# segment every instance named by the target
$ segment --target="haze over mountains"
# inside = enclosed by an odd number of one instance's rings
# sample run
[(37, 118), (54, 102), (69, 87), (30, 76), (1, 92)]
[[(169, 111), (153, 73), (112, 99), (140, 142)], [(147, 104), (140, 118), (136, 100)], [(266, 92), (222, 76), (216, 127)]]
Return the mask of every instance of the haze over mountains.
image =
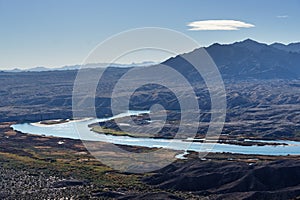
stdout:
[[(292, 43), (287, 45), (279, 43), (274, 43), (270, 45), (260, 43), (250, 39), (245, 40), (240, 42), (236, 42), (232, 44), (220, 44), (216, 43), (210, 46), (205, 48), (213, 59), (219, 69), (221, 74), (224, 79), (233, 79), (237, 80), (252, 79), (296, 79), (300, 78), (300, 43)], [(179, 56), (164, 61), (163, 63), (185, 73), (192, 74), (192, 71), (187, 70), (190, 65)], [(9, 70), (5, 70), (5, 72), (18, 72), (27, 71), (34, 72), (60, 70), (78, 70), (81, 65), (75, 65), (71, 66), (66, 66), (59, 68), (53, 68), (39, 67), (23, 70), (17, 69)], [(111, 64), (110, 67), (123, 68), (154, 65), (157, 63), (151, 62), (142, 62), (144, 63), (121, 64)], [(102, 67), (107, 66), (106, 62), (97, 64), (89, 64), (85, 66), (89, 68)], [(192, 54), (197, 52), (197, 49), (193, 51), (186, 54)]]
[(81, 68), (81, 67), (88, 68), (104, 68), (108, 66), (111, 67), (123, 68), (134, 67), (140, 67), (152, 65), (157, 64), (157, 63), (150, 61), (143, 61), (145, 62), (137, 63), (126, 64), (114, 63), (94, 63), (82, 65), (78, 64), (79, 65), (69, 65), (61, 67), (55, 68), (49, 68), (41, 66), (27, 69), (23, 69), (15, 68), (11, 70), (2, 70), (5, 72), (35, 72), (54, 71), (73, 70), (77, 70)]

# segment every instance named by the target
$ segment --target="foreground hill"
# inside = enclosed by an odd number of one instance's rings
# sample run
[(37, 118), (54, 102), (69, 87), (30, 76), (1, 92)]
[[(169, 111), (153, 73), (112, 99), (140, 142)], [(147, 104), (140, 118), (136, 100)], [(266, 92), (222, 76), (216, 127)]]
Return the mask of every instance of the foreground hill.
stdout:
[(202, 161), (199, 159), (198, 159), (183, 163), (174, 163), (158, 171), (157, 174), (151, 176), (143, 179), (146, 183), (164, 189), (169, 189), (179, 191), (188, 191), (194, 194), (209, 196), (209, 199), (267, 199), (291, 199), (300, 195), (300, 190), (299, 181), (300, 175), (299, 171), (300, 167), (300, 162), (297, 160), (280, 160), (272, 162), (260, 162), (253, 164), (254, 163), (238, 162)]

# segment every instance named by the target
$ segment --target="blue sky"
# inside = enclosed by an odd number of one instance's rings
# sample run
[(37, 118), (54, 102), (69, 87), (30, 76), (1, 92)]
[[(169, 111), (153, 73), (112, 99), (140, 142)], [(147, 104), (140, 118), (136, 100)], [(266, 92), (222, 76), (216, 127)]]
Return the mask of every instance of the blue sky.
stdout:
[[(1, 26), (0, 49), (0, 69), (17, 68), (26, 68), (39, 66), (56, 67), (81, 63), (91, 50), (99, 43), (111, 36), (125, 30), (143, 27), (160, 27), (172, 29), (184, 33), (196, 40), (200, 45), (207, 46), (215, 42), (224, 43), (229, 43), (247, 38), (251, 38), (261, 42), (269, 43), (278, 42), (287, 43), (300, 41), (300, 0), (228, 0), (224, 1), (218, 0), (153, 0), (149, 1), (135, 0), (112, 0), (108, 1), (94, 0), (50, 0), (46, 1), (34, 0), (0, 0), (0, 22)], [(187, 24), (192, 22), (205, 20), (234, 20), (244, 22), (254, 26), (238, 30), (205, 30), (191, 31)], [(154, 60), (157, 58), (148, 58)]]

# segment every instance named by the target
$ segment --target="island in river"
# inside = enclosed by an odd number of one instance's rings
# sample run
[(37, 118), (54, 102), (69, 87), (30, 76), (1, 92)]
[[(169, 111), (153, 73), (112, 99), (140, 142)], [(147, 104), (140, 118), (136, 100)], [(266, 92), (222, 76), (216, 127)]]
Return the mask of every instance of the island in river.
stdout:
[[(180, 122), (175, 120), (167, 123), (158, 121), (154, 123), (151, 120), (148, 113), (143, 113), (136, 115), (125, 116), (115, 119), (111, 119), (91, 124), (89, 126), (91, 130), (97, 133), (102, 134), (117, 136), (126, 136), (136, 138), (145, 138), (168, 139), (173, 139), (176, 135), (176, 131)], [(279, 138), (273, 137), (264, 138), (256, 136), (250, 137), (246, 137), (242, 135), (234, 135), (222, 134), (216, 138), (206, 138), (204, 133), (200, 133), (196, 134), (195, 138), (190, 138), (189, 132), (185, 135), (181, 137), (176, 137), (176, 139), (181, 139), (182, 141), (193, 142), (210, 142), (224, 144), (228, 144), (246, 146), (251, 146), (255, 145), (259, 146), (270, 145), (289, 145), (283, 141), (285, 140), (280, 140), (281, 142), (275, 142)], [(146, 132), (127, 132), (122, 130), (120, 126), (130, 126), (131, 130), (135, 130), (135, 127), (140, 130), (143, 124), (150, 124), (155, 128), (155, 126), (161, 126), (162, 123), (164, 126), (159, 132), (154, 134), (148, 131)], [(274, 142), (269, 142), (268, 140), (272, 140)], [(288, 139), (291, 140), (291, 138)]]

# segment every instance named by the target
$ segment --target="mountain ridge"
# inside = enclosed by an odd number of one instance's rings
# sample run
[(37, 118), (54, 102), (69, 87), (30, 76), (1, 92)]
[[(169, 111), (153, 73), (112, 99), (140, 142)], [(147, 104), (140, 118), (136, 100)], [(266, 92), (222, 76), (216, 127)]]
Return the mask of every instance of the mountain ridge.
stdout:
[[(243, 79), (300, 79), (300, 53), (283, 50), (274, 47), (274, 46), (258, 42), (247, 38), (246, 40), (229, 44), (220, 44), (216, 43), (208, 47), (204, 47), (215, 63), (224, 79), (236, 79), (234, 80)], [(188, 74), (192, 73), (189, 70), (181, 69), (184, 68), (188, 69), (192, 67), (187, 61), (183, 61), (180, 55), (179, 56), (173, 57), (163, 62), (163, 63), (172, 67), (183, 73)], [(196, 49), (191, 52), (185, 54), (193, 54), (200, 49)], [(194, 79), (191, 75), (190, 79)]]
[(276, 43), (271, 44), (270, 46), (274, 47), (275, 48), (289, 52), (293, 52), (300, 53), (300, 42), (291, 43), (286, 45), (285, 44), (274, 42)]
[(92, 69), (93, 68), (99, 68), (104, 67), (102, 68), (109, 67), (121, 68), (138, 67), (143, 67), (152, 65), (157, 64), (156, 62), (148, 61), (143, 61), (145, 62), (137, 63), (126, 64), (114, 63), (90, 63), (83, 65), (78, 64), (74, 65), (68, 65), (60, 67), (52, 68), (50, 68), (42, 66), (32, 67), (34, 68), (22, 69), (16, 68), (9, 70), (0, 70), (3, 72), (36, 72), (55, 71), (74, 70), (78, 70), (83, 67), (86, 68)]
[[(235, 42), (230, 44), (223, 44), (215, 43), (207, 47), (200, 47), (205, 49), (214, 61), (224, 79), (231, 79), (235, 80), (246, 79), (300, 79), (300, 43), (292, 43), (287, 45), (279, 43), (274, 43), (269, 45), (264, 43), (258, 42), (249, 38), (242, 41)], [(166, 64), (175, 69), (191, 80), (199, 81), (195, 76), (195, 71), (189, 63), (183, 59), (182, 55), (196, 55), (198, 49), (170, 58), (162, 62), (162, 64)], [(66, 66), (58, 68), (53, 68), (37, 67), (30, 69), (22, 70), (18, 69), (8, 70), (1, 70), (5, 72), (22, 72), (27, 71), (32, 72), (51, 71), (78, 70), (82, 65), (73, 65), (71, 66)], [(144, 63), (134, 63), (126, 65), (124, 64), (111, 64), (110, 66), (119, 68), (134, 67), (140, 66), (147, 67), (155, 66), (158, 63), (150, 62)], [(85, 68), (93, 68), (101, 66), (107, 66), (107, 64), (100, 63), (98, 64), (87, 64)], [(298, 50), (298, 45), (299, 47), (299, 53)]]

